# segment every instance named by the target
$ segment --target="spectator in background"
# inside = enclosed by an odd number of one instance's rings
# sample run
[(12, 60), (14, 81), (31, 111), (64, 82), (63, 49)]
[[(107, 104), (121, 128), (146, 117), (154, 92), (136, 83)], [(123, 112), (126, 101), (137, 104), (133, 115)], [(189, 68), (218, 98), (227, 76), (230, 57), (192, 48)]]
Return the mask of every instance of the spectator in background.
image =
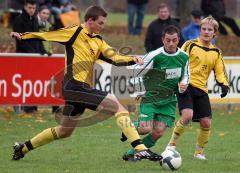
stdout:
[[(137, 35), (141, 33), (143, 21), (145, 12), (146, 6), (148, 2), (148, 0), (127, 0), (128, 4), (128, 33), (132, 35)], [(137, 15), (136, 20), (134, 20), (135, 18), (135, 14)]]
[(62, 27), (63, 27), (63, 26), (60, 19), (60, 15), (63, 13), (71, 11), (73, 6), (71, 2), (69, 1), (71, 0), (52, 0), (51, 9), (51, 11), (54, 17), (55, 23), (55, 28), (53, 29), (58, 29)]
[[(49, 22), (50, 21), (48, 21), (51, 14), (50, 9), (46, 6), (44, 5), (39, 8), (38, 17), (39, 31), (42, 32), (50, 31), (52, 26)], [(43, 46), (47, 54), (50, 55), (53, 53), (52, 46), (50, 42), (43, 41)]]
[(50, 8), (52, 4), (52, 0), (37, 0), (37, 4), (39, 7), (42, 6), (47, 6), (50, 10)]
[[(40, 6), (38, 14), (39, 31), (42, 32), (46, 32), (51, 30), (52, 29), (52, 25), (51, 24), (48, 20), (49, 20), (51, 14), (50, 10), (47, 5), (43, 5), (41, 6)], [(49, 56), (50, 55), (54, 52), (53, 51), (52, 44), (49, 42), (45, 41), (41, 42), (43, 43), (44, 48)], [(52, 113), (58, 112), (59, 111), (59, 107), (57, 106), (52, 106)]]
[(201, 4), (201, 8), (205, 15), (206, 16), (211, 15), (218, 21), (219, 25), (219, 32), (223, 35), (228, 35), (228, 33), (224, 26), (223, 26), (221, 22), (222, 22), (229, 26), (235, 34), (236, 36), (240, 37), (240, 30), (238, 26), (234, 20), (234, 19), (231, 18), (226, 16), (226, 14), (225, 5), (223, 0), (202, 0)]
[[(147, 52), (151, 51), (163, 46), (162, 37), (162, 32), (166, 26), (173, 25), (179, 28), (178, 23), (178, 22), (170, 17), (170, 12), (169, 8), (166, 3), (161, 3), (158, 8), (158, 19), (154, 20), (149, 26), (147, 30), (147, 32), (145, 40), (145, 48)], [(181, 35), (180, 37), (180, 41), (178, 45), (179, 46), (181, 46), (183, 43), (183, 39)]]
[[(39, 30), (38, 20), (36, 14), (36, 7), (37, 9), (36, 1), (34, 0), (26, 0), (24, 4), (24, 7), (21, 14), (15, 18), (13, 25), (13, 31), (16, 32), (24, 33), (25, 32), (38, 32)], [(41, 53), (41, 54), (45, 53), (45, 51), (41, 42), (42, 41), (32, 40), (16, 40), (16, 52), (19, 53)], [(22, 108), (25, 113), (31, 113), (37, 111), (37, 107), (35, 106), (24, 106)], [(14, 107), (14, 108), (17, 112), (19, 111), (18, 107)]]
[(184, 41), (185, 41), (197, 38), (200, 34), (200, 24), (202, 16), (202, 12), (198, 10), (193, 10), (191, 13), (191, 22), (186, 26), (182, 29), (182, 34)]

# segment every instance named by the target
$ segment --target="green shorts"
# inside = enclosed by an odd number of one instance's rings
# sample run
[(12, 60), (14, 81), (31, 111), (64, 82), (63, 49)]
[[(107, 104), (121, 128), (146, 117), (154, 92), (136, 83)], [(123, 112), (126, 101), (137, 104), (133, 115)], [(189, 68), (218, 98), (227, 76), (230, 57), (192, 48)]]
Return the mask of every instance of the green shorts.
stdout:
[(168, 126), (166, 127), (173, 127), (176, 116), (176, 102), (171, 102), (168, 104), (163, 105), (147, 104), (141, 104), (140, 107), (140, 114), (138, 120), (141, 121), (157, 121), (162, 122)]

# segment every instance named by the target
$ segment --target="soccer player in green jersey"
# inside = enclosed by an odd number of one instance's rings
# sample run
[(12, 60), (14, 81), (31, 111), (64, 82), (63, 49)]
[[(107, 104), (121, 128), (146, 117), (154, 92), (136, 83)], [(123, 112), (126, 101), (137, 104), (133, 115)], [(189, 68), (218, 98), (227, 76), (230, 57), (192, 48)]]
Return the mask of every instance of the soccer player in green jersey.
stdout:
[[(138, 120), (138, 122), (134, 124), (136, 126), (138, 133), (142, 135), (146, 135), (143, 139), (143, 144), (150, 148), (153, 147), (158, 139), (162, 137), (167, 127), (172, 127), (174, 123), (176, 115), (176, 102), (177, 104), (176, 93), (178, 92), (183, 93), (186, 89), (188, 85), (189, 81), (189, 70), (188, 55), (179, 48), (177, 47), (179, 40), (179, 30), (175, 26), (171, 25), (164, 29), (162, 36), (164, 46), (157, 49), (149, 53), (144, 56), (144, 67), (137, 66), (142, 69), (138, 74), (138, 76), (143, 76), (143, 80), (144, 86), (146, 91), (144, 96), (141, 101), (140, 108), (140, 114)], [(127, 161), (134, 160), (134, 149), (130, 149), (129, 151), (124, 154), (123, 159)], [(124, 133), (123, 136), (124, 139)]]

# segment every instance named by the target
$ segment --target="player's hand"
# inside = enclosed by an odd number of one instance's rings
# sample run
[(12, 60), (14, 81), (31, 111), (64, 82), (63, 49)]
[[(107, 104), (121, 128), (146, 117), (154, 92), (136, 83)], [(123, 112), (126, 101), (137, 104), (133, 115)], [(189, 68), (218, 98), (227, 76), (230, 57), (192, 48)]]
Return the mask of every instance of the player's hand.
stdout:
[(133, 59), (135, 63), (139, 65), (143, 65), (144, 64), (144, 60), (143, 62), (142, 58), (135, 56), (134, 55)]
[(21, 34), (17, 32), (11, 32), (10, 35), (12, 38), (17, 38), (15, 39), (21, 40)]
[(221, 89), (221, 93), (222, 92), (220, 96), (221, 96), (221, 98), (225, 97), (228, 93), (229, 89), (229, 87), (225, 85), (221, 84), (223, 85), (220, 85)]
[(188, 85), (181, 83), (178, 84), (179, 89), (179, 93), (184, 93), (186, 90), (188, 86)]
[(145, 95), (143, 94), (141, 95), (136, 95), (138, 96), (134, 99), (137, 101), (138, 101)]

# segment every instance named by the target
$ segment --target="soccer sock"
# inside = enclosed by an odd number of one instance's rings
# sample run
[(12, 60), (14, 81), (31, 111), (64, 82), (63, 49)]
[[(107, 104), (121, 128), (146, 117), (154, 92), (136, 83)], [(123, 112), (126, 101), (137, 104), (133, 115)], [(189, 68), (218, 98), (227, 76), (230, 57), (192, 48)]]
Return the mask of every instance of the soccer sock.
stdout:
[(128, 112), (119, 112), (115, 114), (117, 121), (117, 125), (120, 127), (122, 131), (126, 136), (131, 143), (132, 147), (136, 150), (142, 150), (147, 149), (140, 138), (138, 133), (136, 129), (131, 121), (130, 117)]
[[(156, 140), (154, 140), (151, 133), (149, 134), (142, 139), (144, 140), (142, 140), (144, 145), (148, 148), (150, 148), (154, 146), (156, 142)], [(129, 155), (133, 155), (135, 151), (133, 150), (135, 149), (131, 149), (127, 151), (128, 156)]]
[(148, 148), (150, 148), (154, 146), (156, 142), (156, 140), (154, 140), (152, 134), (151, 133), (149, 134), (143, 138), (143, 144)]
[(176, 145), (177, 141), (179, 138), (184, 132), (184, 125), (181, 120), (178, 120), (176, 123), (172, 133), (172, 136), (169, 142), (169, 145)]
[[(128, 139), (127, 138), (123, 132), (122, 132), (120, 140), (123, 142), (124, 142)], [(139, 128), (139, 123), (140, 122), (137, 121), (133, 122), (133, 124), (137, 130), (138, 126)]]
[(203, 153), (204, 146), (208, 143), (208, 141), (210, 134), (210, 128), (202, 128), (201, 126), (198, 136), (197, 141), (195, 154), (199, 154)]
[(25, 144), (22, 150), (24, 154), (28, 152), (29, 151), (46, 144), (51, 142), (59, 138), (56, 132), (55, 127), (51, 128), (46, 129), (40, 133), (38, 134), (30, 140), (25, 142)]
[(139, 128), (139, 121), (135, 121), (134, 123), (133, 121), (133, 124), (137, 130), (138, 126)]

